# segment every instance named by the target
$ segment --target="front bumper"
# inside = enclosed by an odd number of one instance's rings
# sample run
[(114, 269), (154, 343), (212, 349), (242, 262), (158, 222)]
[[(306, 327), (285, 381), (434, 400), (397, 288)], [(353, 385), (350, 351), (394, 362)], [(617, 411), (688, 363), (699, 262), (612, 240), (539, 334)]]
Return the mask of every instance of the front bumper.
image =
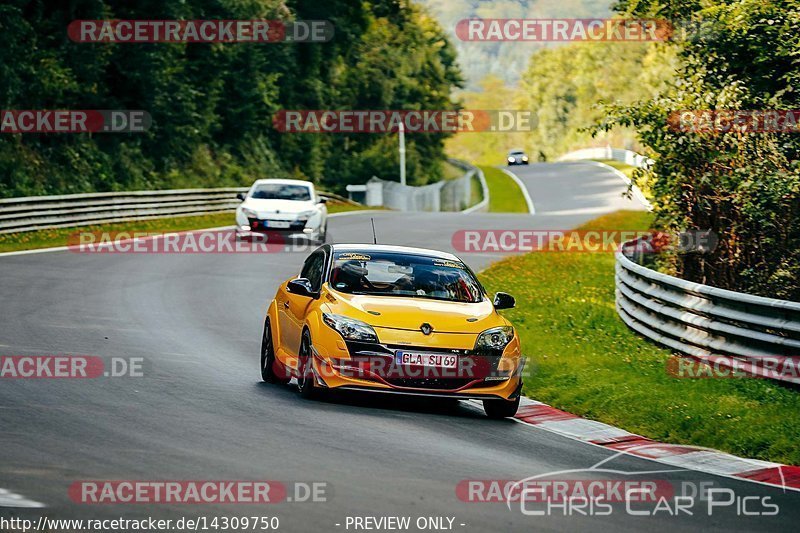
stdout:
[[(334, 389), (353, 390), (432, 397), (440, 397), (464, 399), (495, 399), (514, 400), (521, 392), (524, 360), (518, 353), (518, 341), (506, 348), (504, 353), (480, 353), (467, 349), (432, 348), (428, 346), (401, 346), (379, 343), (340, 342), (336, 343), (344, 346), (344, 350), (338, 347), (336, 355), (323, 354), (315, 348), (313, 369), (319, 386)], [(396, 358), (397, 351), (432, 354), (440, 354), (457, 358), (457, 367), (448, 369), (399, 364)]]
[[(252, 237), (254, 235), (276, 235), (289, 236), (300, 235), (308, 237), (314, 233), (315, 229), (309, 225), (307, 220), (282, 221), (254, 219), (247, 219), (247, 225), (236, 225), (236, 233), (237, 237), (242, 238)], [(276, 222), (289, 222), (288, 227), (273, 227), (271, 223)]]

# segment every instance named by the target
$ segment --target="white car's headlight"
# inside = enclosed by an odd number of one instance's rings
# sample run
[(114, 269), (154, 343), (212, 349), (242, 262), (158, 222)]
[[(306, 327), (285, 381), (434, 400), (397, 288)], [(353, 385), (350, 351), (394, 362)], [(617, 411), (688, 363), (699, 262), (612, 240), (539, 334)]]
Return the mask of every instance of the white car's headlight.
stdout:
[(528, 157), (527, 156), (523, 156), (522, 159), (524, 161), (528, 161)]
[(344, 339), (365, 342), (378, 342), (377, 336), (374, 330), (370, 325), (358, 320), (353, 319), (340, 315), (335, 314), (323, 313), (323, 321), (329, 326), (341, 334)]
[(247, 218), (251, 218), (253, 219), (258, 218), (257, 213), (257, 212), (248, 208), (242, 208), (242, 212)]
[(297, 218), (301, 220), (307, 220), (316, 213), (316, 211), (312, 209), (313, 210), (309, 210), (298, 213)]
[(515, 158), (513, 157), (509, 157), (507, 158), (508, 162), (514, 162), (515, 160)]
[(475, 346), (475, 351), (486, 350), (502, 350), (510, 343), (514, 336), (514, 331), (512, 327), (508, 326), (500, 326), (502, 327), (491, 328), (479, 334)]

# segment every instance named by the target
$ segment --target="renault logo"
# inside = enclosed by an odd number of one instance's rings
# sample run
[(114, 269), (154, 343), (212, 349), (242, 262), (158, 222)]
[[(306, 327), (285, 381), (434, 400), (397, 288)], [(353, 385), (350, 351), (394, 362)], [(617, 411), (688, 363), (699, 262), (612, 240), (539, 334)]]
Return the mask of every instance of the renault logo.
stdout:
[(428, 323), (423, 323), (420, 327), (420, 329), (424, 335), (429, 335), (433, 332), (433, 327)]

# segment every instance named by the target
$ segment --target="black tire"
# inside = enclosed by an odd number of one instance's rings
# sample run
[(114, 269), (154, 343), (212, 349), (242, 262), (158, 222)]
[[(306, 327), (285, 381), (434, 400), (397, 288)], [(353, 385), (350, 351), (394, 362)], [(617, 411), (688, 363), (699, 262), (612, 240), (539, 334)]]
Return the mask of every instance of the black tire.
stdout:
[(514, 401), (502, 400), (483, 400), (484, 411), (488, 418), (493, 419), (499, 419), (512, 417), (516, 415), (520, 402), (520, 397), (517, 397)]
[(279, 377), (275, 372), (274, 368), (275, 362), (274, 348), (271, 331), (269, 318), (266, 318), (264, 329), (262, 336), (261, 353), (260, 361), (262, 381), (270, 383), (288, 383), (288, 379)]
[(321, 389), (317, 386), (315, 376), (313, 375), (312, 362), (313, 356), (311, 348), (311, 340), (309, 332), (307, 330), (303, 332), (300, 349), (299, 358), (299, 364), (297, 382), (297, 388), (303, 398), (310, 399), (315, 399), (320, 397)]

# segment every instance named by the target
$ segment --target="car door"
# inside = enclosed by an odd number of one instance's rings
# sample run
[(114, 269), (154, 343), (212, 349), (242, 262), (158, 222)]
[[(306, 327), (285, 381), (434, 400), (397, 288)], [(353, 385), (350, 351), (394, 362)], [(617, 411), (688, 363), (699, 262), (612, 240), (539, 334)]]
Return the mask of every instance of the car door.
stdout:
[[(300, 346), (303, 325), (308, 308), (312, 302), (313, 298), (290, 293), (284, 289), (280, 293), (284, 301), (278, 301), (281, 331), (281, 343), (290, 355), (298, 355)], [(325, 260), (325, 255), (323, 251), (317, 251), (307, 258), (300, 273), (300, 278), (308, 278), (315, 293), (319, 291), (321, 287)]]

